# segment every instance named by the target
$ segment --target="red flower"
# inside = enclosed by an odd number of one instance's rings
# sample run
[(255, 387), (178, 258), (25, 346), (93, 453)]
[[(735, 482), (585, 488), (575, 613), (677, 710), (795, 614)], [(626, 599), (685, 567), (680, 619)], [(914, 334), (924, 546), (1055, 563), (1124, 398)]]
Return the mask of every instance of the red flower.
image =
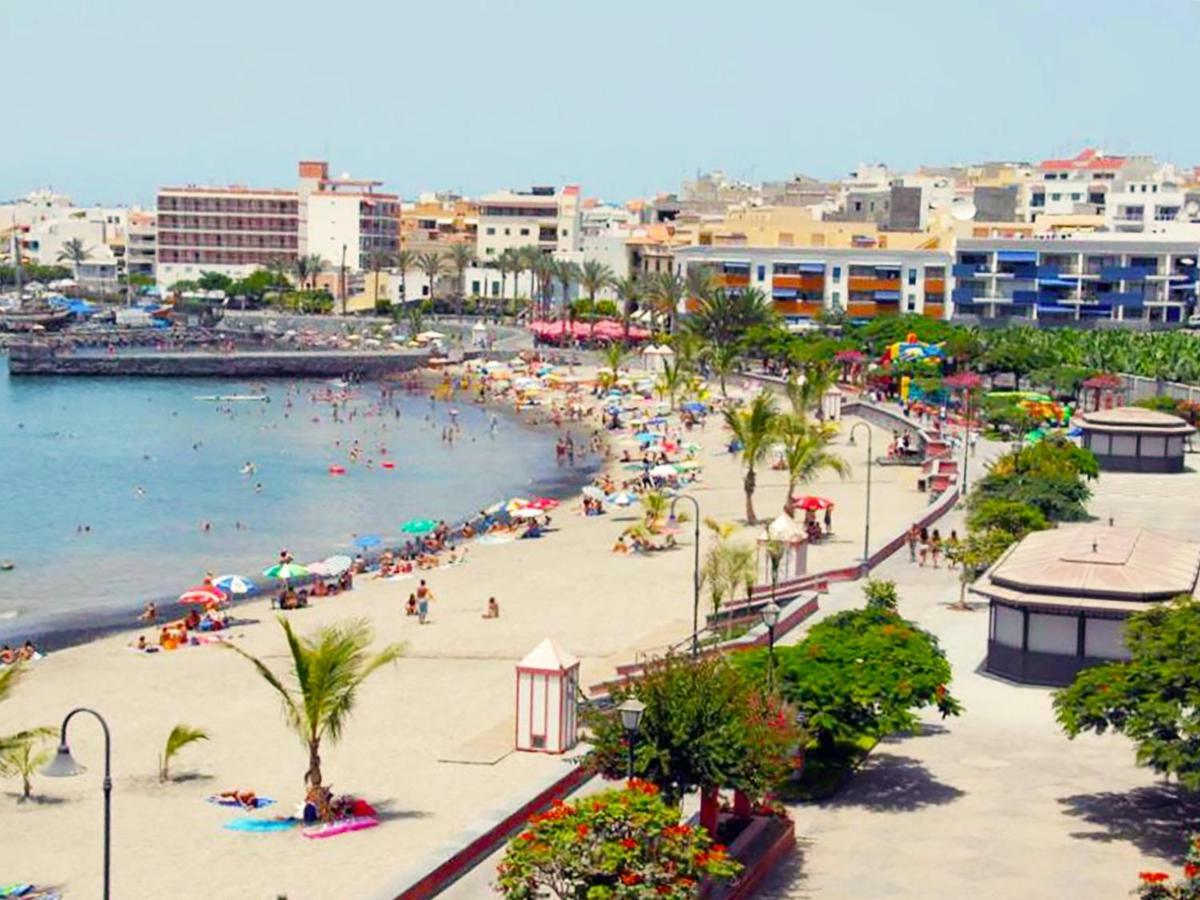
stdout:
[(626, 838), (619, 841), (622, 847), (627, 850), (632, 850), (636, 849), (638, 845), (636, 841), (630, 838)]
[(531, 841), (535, 839), (535, 835), (531, 832), (526, 831), (520, 834), (519, 836), (520, 840)]
[(1164, 882), (1168, 880), (1170, 876), (1166, 873), (1160, 872), (1141, 872), (1138, 877), (1144, 882), (1150, 884), (1155, 884)]
[(631, 872), (624, 872), (618, 877), (622, 884), (629, 885), (635, 885), (641, 882), (641, 876)]
[(1195, 879), (1199, 873), (1200, 875), (1200, 865), (1192, 863), (1187, 863), (1184, 867), (1184, 874), (1187, 879)]
[(576, 829), (577, 835), (581, 838), (586, 837), (590, 830), (588, 825), (584, 824), (579, 824)]

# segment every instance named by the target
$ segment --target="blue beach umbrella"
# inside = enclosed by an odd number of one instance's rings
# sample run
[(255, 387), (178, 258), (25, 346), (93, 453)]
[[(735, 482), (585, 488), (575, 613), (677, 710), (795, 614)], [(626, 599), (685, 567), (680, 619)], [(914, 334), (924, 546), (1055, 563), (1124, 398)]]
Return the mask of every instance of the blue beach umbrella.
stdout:
[(361, 535), (354, 539), (353, 544), (356, 548), (367, 549), (379, 545), (382, 541), (380, 535), (370, 534)]
[(691, 412), (698, 413), (706, 411), (706, 407), (703, 403), (696, 401), (689, 401), (681, 404), (681, 409), (687, 412)]
[(650, 444), (658, 441), (663, 437), (660, 434), (648, 432), (640, 432), (633, 435), (634, 439), (643, 444)]
[(255, 584), (242, 576), (234, 574), (221, 575), (213, 581), (214, 585), (226, 593), (234, 596), (247, 595), (256, 592), (257, 588)]

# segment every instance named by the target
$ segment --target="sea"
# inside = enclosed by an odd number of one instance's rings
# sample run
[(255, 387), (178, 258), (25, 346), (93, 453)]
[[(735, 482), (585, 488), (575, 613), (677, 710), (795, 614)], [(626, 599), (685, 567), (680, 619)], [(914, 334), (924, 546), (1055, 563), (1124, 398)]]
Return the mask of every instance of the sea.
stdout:
[[(0, 362), (0, 562), (12, 562), (11, 570), (0, 571), (0, 643), (34, 636), (53, 645), (132, 623), (146, 600), (166, 601), (201, 581), (207, 572), (260, 578), (285, 548), (301, 563), (337, 553), (353, 554), (356, 537), (378, 534), (384, 545), (402, 543), (401, 524), (413, 518), (460, 520), (508, 497), (567, 493), (586, 480), (589, 471), (556, 466), (553, 430), (533, 428), (469, 402), (433, 401), (427, 392), (394, 391), (386, 400), (378, 383), (344, 387), (321, 381), (40, 377), (10, 378)], [(217, 401), (200, 398), (265, 393), (268, 401)], [(320, 397), (350, 390), (334, 421), (333, 405)], [(452, 444), (442, 438), (455, 412), (460, 427)]]

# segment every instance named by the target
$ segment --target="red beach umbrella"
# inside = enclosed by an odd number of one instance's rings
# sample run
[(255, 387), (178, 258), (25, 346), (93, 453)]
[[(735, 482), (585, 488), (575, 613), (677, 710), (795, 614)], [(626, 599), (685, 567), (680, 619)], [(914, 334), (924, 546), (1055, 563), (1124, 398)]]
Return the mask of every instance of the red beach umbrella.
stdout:
[(204, 605), (213, 603), (217, 604), (224, 603), (227, 599), (225, 593), (213, 585), (207, 584), (191, 588), (180, 595), (179, 602), (186, 604), (197, 604)]
[(833, 502), (825, 498), (809, 495), (791, 498), (795, 507), (803, 510), (810, 511), (823, 510), (834, 506)]

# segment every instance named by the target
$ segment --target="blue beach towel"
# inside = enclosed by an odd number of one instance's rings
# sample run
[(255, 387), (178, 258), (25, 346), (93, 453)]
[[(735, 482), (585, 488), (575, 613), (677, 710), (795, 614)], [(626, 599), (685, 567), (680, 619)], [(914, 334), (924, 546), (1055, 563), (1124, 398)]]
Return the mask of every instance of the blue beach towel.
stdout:
[(230, 820), (223, 827), (228, 830), (247, 832), (273, 832), (289, 830), (298, 825), (299, 821), (293, 818), (281, 819), (260, 819), (244, 817)]

